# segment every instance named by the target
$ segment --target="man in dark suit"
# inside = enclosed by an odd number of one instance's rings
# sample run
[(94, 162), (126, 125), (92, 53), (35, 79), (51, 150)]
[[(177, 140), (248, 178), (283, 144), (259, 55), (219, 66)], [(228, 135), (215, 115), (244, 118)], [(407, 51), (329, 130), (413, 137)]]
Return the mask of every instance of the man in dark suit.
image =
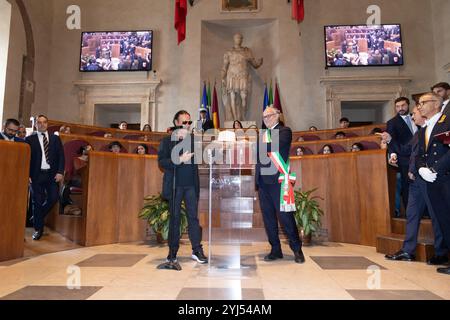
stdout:
[[(417, 128), (413, 122), (409, 113), (409, 108), (410, 102), (408, 98), (404, 97), (401, 97), (395, 100), (395, 109), (397, 113), (397, 116), (387, 122), (387, 131), (392, 138), (391, 142), (389, 144), (389, 148), (392, 149), (391, 144), (395, 144), (397, 150), (408, 150), (403, 148), (405, 146), (410, 142), (417, 130)], [(408, 199), (409, 182), (408, 171), (409, 166), (410, 152), (400, 152), (396, 155), (398, 156), (398, 165), (401, 176), (401, 192), (403, 203), (405, 208), (407, 207)]]
[[(260, 207), (262, 211), (265, 228), (271, 248), (271, 252), (263, 259), (266, 261), (271, 261), (283, 258), (279, 234), (277, 214), (288, 236), (290, 248), (294, 253), (296, 263), (305, 263), (305, 258), (302, 250), (302, 246), (293, 212), (280, 212), (281, 208), (280, 198), (281, 188), (279, 181), (280, 173), (277, 169), (273, 159), (263, 158), (262, 152), (274, 153), (278, 152), (283, 161), (287, 164), (289, 160), (289, 155), (292, 139), (292, 132), (290, 128), (280, 125), (280, 114), (278, 110), (272, 107), (268, 107), (264, 112), (264, 122), (269, 131), (264, 130), (265, 137), (258, 142), (258, 160), (256, 166), (256, 175), (255, 179), (256, 185), (259, 190)], [(267, 140), (266, 136), (272, 137)]]
[(42, 237), (45, 223), (45, 218), (57, 201), (58, 199), (58, 184), (63, 181), (65, 164), (64, 153), (62, 143), (59, 137), (55, 135), (50, 135), (47, 130), (48, 126), (48, 120), (46, 116), (40, 115), (37, 119), (37, 133), (26, 138), (26, 142), (30, 145), (31, 150), (30, 173), (30, 179), (32, 191), (33, 209), (33, 222), (35, 230), (33, 236), (33, 240), (38, 240)]
[[(425, 119), (420, 113), (417, 106), (413, 108), (412, 117), (419, 130), (414, 136), (408, 145), (404, 146), (408, 150), (402, 151), (411, 154), (408, 174), (411, 181), (409, 188), (409, 194), (408, 205), (406, 209), (406, 227), (405, 238), (402, 249), (394, 254), (389, 254), (385, 256), (387, 260), (404, 261), (414, 261), (416, 250), (419, 230), (421, 219), (424, 213), (428, 209), (428, 213), (432, 218), (432, 225), (435, 238), (434, 245), (434, 255), (426, 262), (430, 265), (439, 265), (448, 262), (448, 250), (444, 243), (442, 232), (433, 211), (431, 207), (427, 209), (427, 204), (430, 203), (426, 188), (426, 182), (419, 178), (419, 174), (415, 166), (416, 156), (418, 151), (419, 133), (425, 125)], [(382, 139), (390, 140), (389, 134), (385, 132)], [(395, 150), (396, 144), (390, 144), (394, 152), (400, 153), (400, 150)], [(390, 164), (396, 164), (396, 158), (391, 158)]]
[(0, 140), (10, 141), (15, 142), (24, 142), (26, 141), (22, 139), (15, 136), (18, 134), (20, 124), (18, 120), (14, 119), (7, 119), (5, 123), (3, 132), (0, 133)]
[(450, 116), (450, 103), (449, 105), (450, 99), (450, 84), (445, 82), (441, 82), (433, 86), (431, 89), (434, 93), (438, 95), (443, 99), (443, 103), (441, 112), (447, 116)]
[[(420, 113), (426, 118), (426, 127), (419, 134), (419, 139), (418, 150), (416, 158), (416, 167), (420, 176), (426, 183), (426, 190), (429, 197), (431, 207), (442, 232), (445, 245), (450, 249), (450, 147), (435, 137), (436, 135), (450, 131), (450, 118), (441, 112), (443, 100), (440, 96), (434, 93), (429, 93), (420, 97), (419, 108)], [(450, 267), (436, 269), (438, 272), (450, 275)]]
[(204, 108), (200, 110), (200, 120), (202, 124), (202, 128), (203, 132), (206, 132), (211, 129), (214, 129), (214, 124), (212, 120), (208, 119), (207, 118), (207, 110)]
[(177, 253), (179, 248), (180, 232), (181, 205), (183, 200), (185, 201), (188, 221), (188, 232), (192, 247), (192, 258), (198, 262), (204, 264), (208, 262), (208, 258), (204, 255), (201, 243), (202, 233), (198, 218), (199, 180), (198, 166), (194, 160), (194, 137), (190, 133), (190, 128), (192, 124), (190, 114), (186, 111), (182, 110), (177, 113), (173, 120), (174, 126), (172, 135), (163, 139), (159, 147), (158, 154), (158, 161), (160, 166), (164, 169), (162, 197), (168, 200), (170, 205), (169, 248), (169, 253), (167, 258), (167, 262), (172, 263), (177, 263)]

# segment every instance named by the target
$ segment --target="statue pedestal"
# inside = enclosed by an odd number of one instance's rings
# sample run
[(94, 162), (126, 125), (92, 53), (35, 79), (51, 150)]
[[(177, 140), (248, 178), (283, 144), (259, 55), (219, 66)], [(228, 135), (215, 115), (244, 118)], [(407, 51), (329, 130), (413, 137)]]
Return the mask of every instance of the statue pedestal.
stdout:
[[(259, 127), (260, 126), (262, 122), (258, 125), (256, 121), (241, 121), (242, 124), (244, 129), (246, 129), (250, 127), (251, 126), (255, 126)], [(224, 124), (224, 128), (227, 129), (232, 129), (234, 121), (225, 121)]]

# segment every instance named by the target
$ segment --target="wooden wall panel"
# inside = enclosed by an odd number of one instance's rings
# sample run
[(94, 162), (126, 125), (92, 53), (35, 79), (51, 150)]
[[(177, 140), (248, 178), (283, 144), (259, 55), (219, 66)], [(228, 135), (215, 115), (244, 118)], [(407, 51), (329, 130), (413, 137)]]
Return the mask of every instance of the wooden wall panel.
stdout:
[(0, 141), (0, 219), (0, 261), (4, 261), (16, 259), (23, 256), (25, 229), (25, 223), (27, 206), (30, 156), (30, 149), (28, 144)]

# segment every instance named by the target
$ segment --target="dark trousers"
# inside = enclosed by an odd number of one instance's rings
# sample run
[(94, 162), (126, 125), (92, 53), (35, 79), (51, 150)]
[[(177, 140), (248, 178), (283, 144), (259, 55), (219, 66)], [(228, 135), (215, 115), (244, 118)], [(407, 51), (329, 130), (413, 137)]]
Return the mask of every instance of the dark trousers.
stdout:
[(444, 256), (448, 254), (448, 251), (444, 242), (443, 235), (435, 214), (432, 208), (427, 192), (427, 183), (419, 177), (409, 185), (409, 199), (406, 211), (406, 232), (402, 250), (410, 254), (414, 255), (416, 251), (417, 241), (419, 232), (420, 222), (424, 212), (428, 209), (428, 213), (432, 219), (432, 225), (435, 238), (434, 243), (435, 254), (439, 256)]
[(410, 180), (408, 176), (409, 167), (407, 166), (399, 166), (399, 169), (401, 177), (401, 194), (404, 207), (406, 209), (408, 205), (409, 195), (409, 190)]
[(188, 187), (177, 187), (175, 191), (175, 201), (174, 205), (170, 199), (171, 214), (170, 216), (169, 239), (169, 247), (172, 253), (176, 254), (179, 248), (179, 243), (181, 235), (180, 233), (181, 213), (181, 204), (183, 200), (185, 201), (188, 221), (188, 232), (193, 252), (202, 249), (201, 240), (202, 236), (198, 216), (198, 201), (194, 186), (190, 186)]
[(434, 219), (438, 222), (443, 238), (443, 243), (449, 250), (450, 246), (450, 203), (449, 199), (450, 195), (450, 181), (448, 180), (444, 181), (432, 183), (426, 183), (426, 186), (430, 202), (430, 206), (433, 208), (434, 214), (434, 218), (432, 215), (432, 219)]
[(36, 231), (43, 230), (45, 222), (45, 218), (52, 208), (56, 203), (58, 199), (58, 185), (55, 181), (55, 177), (48, 172), (41, 171), (37, 177), (32, 180), (31, 189), (32, 187), (33, 213), (33, 221), (34, 227)]
[(279, 232), (277, 214), (279, 215), (279, 219), (288, 237), (291, 250), (297, 252), (301, 249), (302, 245), (293, 212), (280, 212), (280, 185), (278, 184), (269, 185), (265, 184), (259, 184), (259, 197), (266, 233), (273, 252), (281, 252), (281, 245), (279, 237)]

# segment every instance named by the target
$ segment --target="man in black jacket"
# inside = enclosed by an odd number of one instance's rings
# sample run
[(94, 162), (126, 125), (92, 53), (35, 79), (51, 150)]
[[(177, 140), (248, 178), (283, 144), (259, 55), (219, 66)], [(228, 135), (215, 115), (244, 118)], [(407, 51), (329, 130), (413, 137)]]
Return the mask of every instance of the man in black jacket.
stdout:
[(65, 163), (64, 152), (61, 140), (58, 136), (49, 134), (47, 130), (48, 126), (48, 120), (46, 116), (40, 115), (37, 119), (37, 133), (26, 138), (26, 142), (30, 145), (31, 150), (30, 171), (30, 178), (32, 191), (33, 209), (33, 222), (35, 230), (33, 236), (33, 240), (38, 240), (42, 237), (45, 223), (45, 218), (57, 201), (58, 199), (58, 184), (63, 181), (64, 175)]
[(169, 253), (167, 258), (167, 262), (172, 263), (177, 263), (177, 253), (179, 248), (180, 232), (181, 206), (183, 199), (185, 202), (188, 221), (188, 232), (192, 247), (192, 258), (198, 262), (203, 264), (208, 262), (208, 258), (204, 255), (201, 243), (201, 229), (198, 218), (199, 180), (198, 167), (194, 160), (194, 137), (190, 133), (190, 128), (192, 124), (190, 115), (187, 111), (181, 110), (175, 116), (173, 122), (175, 127), (171, 136), (163, 139), (159, 147), (158, 154), (158, 159), (159, 165), (164, 169), (162, 197), (169, 201), (170, 207), (169, 244)]
[[(445, 245), (450, 249), (450, 149), (449, 145), (444, 143), (435, 136), (439, 134), (450, 131), (450, 118), (441, 112), (443, 100), (440, 96), (434, 93), (422, 95), (419, 102), (419, 111), (426, 119), (426, 127), (419, 132), (418, 149), (416, 159), (416, 168), (420, 176), (426, 183), (426, 188), (429, 199), (429, 204), (432, 208), (443, 235)], [(450, 267), (436, 269), (438, 272), (450, 275)]]
[(202, 128), (203, 132), (206, 132), (211, 129), (214, 129), (214, 124), (212, 120), (207, 119), (207, 110), (204, 108), (200, 110), (200, 120), (202, 124)]
[(16, 134), (18, 133), (20, 124), (18, 120), (14, 119), (7, 119), (4, 126), (3, 132), (0, 132), (0, 140), (2, 140), (14, 142), (26, 142), (22, 139), (17, 137)]
[[(395, 144), (397, 150), (400, 150), (410, 142), (417, 130), (417, 128), (413, 122), (409, 113), (409, 108), (410, 102), (408, 98), (402, 97), (395, 100), (395, 107), (397, 114), (397, 116), (387, 122), (387, 131), (393, 139), (389, 144), (389, 149), (392, 149), (391, 144)], [(409, 181), (408, 173), (410, 153), (403, 153), (401, 152), (397, 154), (398, 158), (398, 165), (401, 176), (401, 193), (404, 206), (406, 209), (408, 201)]]
[(280, 173), (271, 157), (269, 162), (262, 159), (261, 152), (278, 153), (286, 165), (289, 160), (289, 155), (292, 139), (292, 132), (290, 128), (280, 125), (280, 114), (278, 110), (272, 107), (268, 107), (264, 113), (264, 122), (268, 131), (264, 130), (266, 136), (270, 136), (269, 140), (264, 137), (258, 144), (258, 161), (256, 167), (256, 174), (255, 181), (259, 191), (259, 198), (265, 227), (269, 242), (271, 246), (271, 252), (263, 259), (266, 261), (271, 261), (283, 258), (279, 234), (277, 214), (288, 236), (290, 248), (294, 253), (296, 263), (305, 263), (305, 258), (302, 249), (302, 243), (300, 239), (294, 215), (292, 211), (281, 211), (281, 202), (280, 197), (281, 189), (281, 185), (279, 181)]

